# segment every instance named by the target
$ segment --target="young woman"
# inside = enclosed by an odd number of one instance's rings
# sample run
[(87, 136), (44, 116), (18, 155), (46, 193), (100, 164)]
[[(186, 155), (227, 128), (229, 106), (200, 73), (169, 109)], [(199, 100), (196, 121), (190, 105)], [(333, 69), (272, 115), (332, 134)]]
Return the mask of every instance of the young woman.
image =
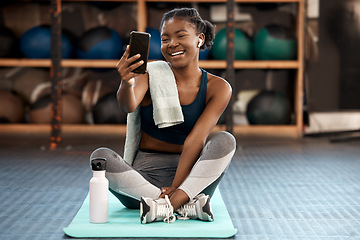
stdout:
[(212, 130), (228, 104), (232, 93), (231, 86), (223, 79), (207, 72), (199, 67), (199, 50), (211, 47), (214, 36), (214, 26), (209, 22), (202, 19), (196, 9), (190, 8), (182, 8), (173, 10), (164, 14), (160, 27), (161, 33), (161, 51), (166, 60), (167, 65), (172, 72), (175, 79), (178, 97), (185, 122), (170, 127), (158, 128), (155, 124), (153, 118), (153, 102), (148, 73), (140, 75), (131, 71), (140, 66), (143, 62), (133, 63), (140, 55), (128, 58), (129, 52), (129, 45), (116, 67), (121, 77), (121, 82), (118, 92), (118, 98), (120, 107), (129, 114), (139, 108), (141, 119), (141, 135), (135, 158), (131, 164), (126, 163), (118, 154), (107, 148), (100, 148), (93, 152), (90, 158), (102, 157), (107, 159), (106, 176), (109, 180), (110, 190), (127, 208), (140, 208), (142, 223), (162, 220), (170, 222), (175, 221), (174, 211), (184, 217), (212, 221), (213, 217), (210, 204), (210, 198), (230, 162), (236, 147), (235, 138), (228, 132), (219, 132), (215, 134), (206, 142)]

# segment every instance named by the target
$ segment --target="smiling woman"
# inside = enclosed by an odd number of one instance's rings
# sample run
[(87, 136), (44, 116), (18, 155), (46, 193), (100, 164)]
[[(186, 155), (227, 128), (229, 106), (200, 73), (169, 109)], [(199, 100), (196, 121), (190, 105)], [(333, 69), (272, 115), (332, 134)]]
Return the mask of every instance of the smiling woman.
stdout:
[[(210, 22), (203, 20), (196, 9), (192, 8), (173, 9), (164, 15), (160, 25), (161, 37), (161, 51), (167, 62), (158, 61), (156, 66), (162, 66), (155, 71), (149, 69), (145, 74), (137, 74), (132, 71), (144, 63), (140, 62), (133, 64), (140, 56), (136, 55), (129, 58), (129, 46), (117, 65), (121, 80), (118, 95), (119, 106), (131, 116), (139, 114), (140, 123), (139, 140), (130, 146), (125, 144), (125, 149), (134, 148), (136, 153), (133, 159), (124, 159), (108, 148), (100, 148), (94, 151), (90, 159), (101, 157), (107, 159), (106, 170), (110, 185), (110, 191), (128, 208), (141, 208), (141, 223), (147, 223), (160, 220), (171, 222), (176, 220), (175, 213), (197, 219), (208, 221), (213, 221), (210, 203), (210, 199), (231, 160), (236, 148), (235, 138), (228, 132), (220, 132), (208, 139), (209, 135), (228, 104), (232, 91), (231, 87), (226, 80), (207, 72), (199, 67), (199, 49), (210, 49), (214, 36), (214, 27)], [(159, 123), (155, 120), (163, 106), (157, 107), (162, 104), (173, 104), (172, 112), (166, 107), (165, 121)], [(179, 108), (181, 121), (170, 124), (177, 112)], [(170, 97), (168, 92), (175, 92), (175, 99)], [(166, 93), (164, 98), (159, 99), (158, 93), (162, 94)]]
[[(203, 20), (197, 11), (193, 9), (182, 9), (182, 11), (175, 10), (165, 13), (160, 25), (161, 32), (162, 52), (166, 60), (170, 62), (173, 60), (172, 65), (174, 67), (181, 63), (176, 62), (176, 60), (183, 60), (183, 64), (194, 64), (196, 65), (199, 58), (198, 53), (199, 53), (198, 49), (210, 49), (215, 35), (214, 31), (214, 27), (208, 20)], [(181, 58), (186, 52), (187, 58)]]
[(161, 49), (162, 53), (167, 61), (171, 63), (172, 67), (184, 67), (188, 64), (193, 65), (198, 61), (198, 48), (199, 43), (204, 41), (204, 33), (197, 33), (192, 23), (182, 19), (173, 18), (173, 19), (167, 21), (162, 25), (161, 40)]

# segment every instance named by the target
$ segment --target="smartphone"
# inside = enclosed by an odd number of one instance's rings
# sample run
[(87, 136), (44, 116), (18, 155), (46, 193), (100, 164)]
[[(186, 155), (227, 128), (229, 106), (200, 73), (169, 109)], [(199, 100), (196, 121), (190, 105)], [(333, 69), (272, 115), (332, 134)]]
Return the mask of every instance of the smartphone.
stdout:
[(151, 35), (148, 33), (133, 31), (130, 34), (130, 41), (129, 58), (137, 54), (138, 54), (142, 56), (131, 64), (133, 64), (141, 60), (145, 61), (142, 65), (132, 71), (135, 73), (144, 74), (146, 71), (147, 63), (148, 59), (149, 47)]

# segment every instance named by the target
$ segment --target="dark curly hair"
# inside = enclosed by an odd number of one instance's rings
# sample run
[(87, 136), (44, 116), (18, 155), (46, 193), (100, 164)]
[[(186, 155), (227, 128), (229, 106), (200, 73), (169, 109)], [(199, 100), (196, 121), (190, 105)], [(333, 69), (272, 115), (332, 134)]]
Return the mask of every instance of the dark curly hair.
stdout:
[(194, 24), (197, 34), (203, 33), (205, 36), (205, 42), (201, 47), (200, 49), (210, 49), (213, 43), (213, 40), (215, 36), (215, 28), (213, 24), (206, 20), (202, 19), (198, 11), (194, 8), (176, 8), (164, 14), (162, 20), (161, 19), (160, 30), (161, 30), (165, 22), (171, 19), (176, 18), (185, 20), (193, 24)]

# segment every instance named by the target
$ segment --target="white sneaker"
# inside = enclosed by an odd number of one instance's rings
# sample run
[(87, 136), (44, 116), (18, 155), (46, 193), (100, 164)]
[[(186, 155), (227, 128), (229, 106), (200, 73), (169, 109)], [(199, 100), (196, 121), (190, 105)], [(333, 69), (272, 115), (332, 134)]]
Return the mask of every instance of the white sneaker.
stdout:
[(175, 222), (176, 218), (173, 212), (173, 208), (167, 195), (165, 195), (165, 198), (161, 198), (155, 200), (151, 198), (141, 197), (140, 210), (141, 223), (143, 223), (143, 224), (152, 222), (157, 221), (162, 221), (170, 223)]
[(193, 219), (199, 219), (205, 221), (214, 221), (212, 210), (210, 202), (210, 198), (209, 196), (202, 193), (198, 195), (190, 201), (179, 208), (176, 212), (179, 216), (176, 218), (184, 220)]

